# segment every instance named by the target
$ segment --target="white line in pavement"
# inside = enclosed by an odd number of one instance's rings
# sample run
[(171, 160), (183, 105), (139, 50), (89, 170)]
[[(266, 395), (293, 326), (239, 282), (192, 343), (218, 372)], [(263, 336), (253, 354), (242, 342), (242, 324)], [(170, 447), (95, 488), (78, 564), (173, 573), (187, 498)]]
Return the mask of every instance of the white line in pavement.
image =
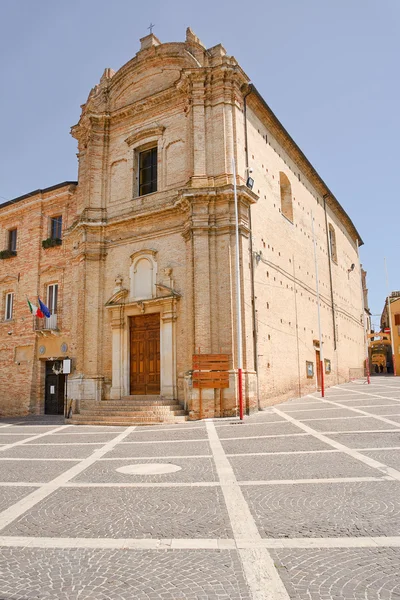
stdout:
[[(213, 422), (206, 422), (206, 426), (218, 476), (221, 483), (225, 501), (234, 537), (236, 542), (245, 541), (257, 542), (262, 540), (256, 524), (238, 483), (231, 465), (226, 456)], [(246, 578), (254, 600), (288, 600), (289, 596), (280, 578), (267, 548), (240, 548), (239, 553)]]
[[(71, 427), (71, 425), (62, 425), (52, 430), (44, 432), (44, 433), (37, 434), (16, 442), (4, 445), (5, 446), (0, 447), (0, 451), (4, 451), (17, 446), (23, 445), (32, 440), (38, 439), (48, 435), (52, 435), (57, 432), (66, 428)], [(14, 435), (18, 435), (20, 434), (16, 434)]]
[(105, 458), (99, 459), (99, 462), (108, 461), (113, 461), (136, 460), (150, 460), (183, 459), (187, 459), (208, 458), (212, 458), (212, 454), (200, 454), (198, 455), (183, 455), (165, 456), (167, 455), (159, 456), (132, 456), (128, 457), (126, 456), (113, 458)]
[(19, 482), (0, 482), (0, 487), (35, 487), (37, 488), (42, 486), (44, 482), (23, 482), (17, 481)]
[(49, 446), (49, 447), (56, 446), (61, 446), (66, 447), (68, 444), (68, 448), (70, 446), (103, 446), (101, 445), (105, 443), (103, 442), (86, 442), (80, 441), (82, 442), (71, 442), (65, 443), (67, 442), (53, 443), (54, 442), (48, 443), (31, 443), (27, 444), (27, 447), (34, 446), (46, 447)]
[(191, 443), (208, 441), (208, 439), (206, 438), (200, 438), (196, 439), (192, 439), (170, 440), (140, 440), (125, 442), (120, 442), (125, 446), (131, 444), (155, 444), (178, 443), (186, 443), (190, 442)]
[(244, 456), (273, 456), (278, 455), (309, 454), (332, 453), (341, 452), (336, 449), (324, 449), (322, 450), (305, 450), (291, 451), (263, 452), (259, 452), (227, 453), (226, 454), (227, 457)]
[(135, 427), (131, 426), (113, 439), (98, 449), (94, 450), (90, 457), (86, 458), (49, 482), (44, 484), (39, 488), (10, 507), (0, 513), (0, 530), (4, 528), (49, 495), (86, 469), (111, 450), (123, 439), (133, 431)]
[[(327, 399), (323, 399), (324, 403), (333, 404), (336, 406), (355, 412), (362, 416), (358, 418), (363, 418), (370, 417), (388, 424), (390, 425), (394, 425), (400, 428), (400, 423), (387, 418), (384, 416), (368, 413), (359, 408), (355, 407), (348, 407), (341, 403), (336, 401), (332, 401)], [(349, 416), (345, 418), (350, 418)], [(356, 418), (355, 416), (351, 418)]]
[[(341, 431), (337, 430), (331, 431), (324, 431), (323, 433), (326, 435), (330, 435), (353, 434), (366, 434), (373, 433), (371, 434), (393, 433), (400, 433), (400, 429), (393, 429), (387, 428), (389, 429), (381, 429), (359, 430), (349, 430)], [(399, 426), (400, 428), (400, 423)]]
[(262, 439), (277, 438), (294, 437), (298, 437), (308, 435), (304, 433), (294, 433), (292, 434), (282, 434), (268, 435), (250, 436), (228, 437), (224, 438), (220, 438), (222, 442), (230, 440), (241, 440)]
[(333, 447), (338, 449), (361, 462), (400, 481), (400, 472), (392, 467), (389, 467), (383, 463), (362, 454), (353, 449), (349, 448), (337, 441), (327, 437), (327, 432), (324, 434), (317, 431), (279, 410), (275, 408), (274, 410), (280, 415), (285, 417), (289, 421), (321, 441), (326, 443)]
[[(173, 539), (164, 538), (160, 539), (138, 538), (64, 538), (9, 536), (0, 536), (0, 547), (55, 548), (95, 549), (170, 550), (182, 549), (193, 550), (229, 550), (260, 549), (343, 548), (389, 548), (400, 547), (400, 536), (386, 537), (364, 537), (310, 538), (264, 538), (257, 541), (251, 540), (218, 539), (217, 538)], [(252, 596), (257, 600), (264, 596)], [(279, 596), (269, 596), (274, 599)]]
[(352, 390), (348, 390), (345, 388), (339, 388), (349, 392), (350, 392), (354, 394), (359, 394), (368, 396), (374, 398), (387, 399), (395, 401), (400, 403), (400, 399), (389, 396), (383, 396), (379, 394), (364, 392), (356, 392)]
[[(365, 418), (371, 415), (348, 415), (350, 416), (330, 417), (317, 417), (313, 418), (299, 419), (303, 422), (314, 421), (339, 420), (343, 420), (356, 419)], [(341, 406), (339, 407), (341, 408), (345, 408), (347, 407)], [(353, 409), (349, 409), (347, 410), (351, 410)]]
[(257, 422), (247, 421), (235, 423), (234, 424), (230, 423), (231, 424), (216, 425), (214, 426), (218, 429), (217, 430), (228, 427), (235, 428), (238, 426), (248, 425), (255, 426), (263, 426), (272, 424), (274, 425), (277, 423), (284, 423), (285, 421), (281, 419), (277, 420), (271, 421), (270, 420)]
[(165, 488), (172, 487), (170, 488), (179, 487), (220, 487), (220, 483), (213, 481), (207, 481), (203, 482), (125, 482), (112, 482), (114, 483), (106, 482), (93, 483), (91, 482), (69, 482), (59, 487), (78, 488), (114, 488), (112, 487), (121, 488), (149, 488), (154, 487)]
[(277, 485), (311, 484), (336, 483), (363, 482), (388, 481), (389, 480), (393, 481), (392, 476), (384, 476), (380, 477), (363, 477), (325, 478), (317, 479), (317, 478), (289, 480), (264, 480), (242, 481), (238, 482), (240, 486)]
[(81, 458), (69, 458), (71, 457), (65, 458), (49, 458), (45, 457), (41, 458), (15, 457), (0, 457), (0, 462), (3, 461), (16, 461), (20, 462), (21, 460), (25, 461), (29, 461), (56, 462), (60, 461), (63, 462), (78, 462), (83, 459)]

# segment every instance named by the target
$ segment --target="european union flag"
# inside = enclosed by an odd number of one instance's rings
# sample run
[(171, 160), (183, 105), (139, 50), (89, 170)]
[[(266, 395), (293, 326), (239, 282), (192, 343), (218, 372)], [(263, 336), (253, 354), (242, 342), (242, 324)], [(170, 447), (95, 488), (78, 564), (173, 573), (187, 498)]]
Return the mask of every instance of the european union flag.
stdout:
[(40, 300), (40, 297), (38, 297), (38, 299), (39, 305), (41, 310), (45, 316), (45, 317), (49, 318), (51, 315), (49, 308)]

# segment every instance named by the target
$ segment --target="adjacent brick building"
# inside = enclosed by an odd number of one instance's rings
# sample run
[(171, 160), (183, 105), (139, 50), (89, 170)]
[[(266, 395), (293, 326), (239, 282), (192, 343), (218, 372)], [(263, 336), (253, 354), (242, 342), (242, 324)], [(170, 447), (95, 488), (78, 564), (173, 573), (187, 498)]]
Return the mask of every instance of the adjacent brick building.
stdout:
[[(109, 68), (91, 91), (72, 134), (78, 142), (79, 182), (68, 182), (18, 198), (0, 206), (0, 238), (6, 251), (0, 261), (1, 322), (0, 327), (0, 411), (4, 415), (46, 411), (46, 388), (49, 411), (62, 404), (63, 379), (58, 361), (68, 356), (73, 362), (67, 392), (76, 412), (87, 403), (117, 402), (127, 396), (158, 396), (179, 402), (193, 419), (200, 417), (199, 390), (192, 386), (193, 353), (227, 354), (229, 359), (229, 388), (202, 390), (201, 416), (237, 414), (235, 228), (232, 159), (236, 164), (239, 205), (244, 387), (246, 406), (249, 411), (316, 389), (319, 342), (312, 220), (314, 224), (319, 275), (323, 351), (327, 385), (348, 380), (351, 374), (362, 372), (364, 354), (363, 315), (358, 246), (363, 243), (350, 218), (233, 58), (220, 44), (207, 50), (189, 28), (185, 42), (161, 44), (152, 33), (141, 40), (141, 51), (116, 73)], [(34, 302), (38, 293), (57, 316), (34, 323), (27, 309), (26, 295)]]

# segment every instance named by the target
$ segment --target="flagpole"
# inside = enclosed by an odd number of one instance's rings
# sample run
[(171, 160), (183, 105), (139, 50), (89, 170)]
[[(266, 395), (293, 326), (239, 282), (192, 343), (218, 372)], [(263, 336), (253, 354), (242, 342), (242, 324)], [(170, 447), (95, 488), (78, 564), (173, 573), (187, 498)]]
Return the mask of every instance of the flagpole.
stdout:
[(387, 294), (387, 305), (389, 324), (391, 340), (392, 354), (393, 371), (393, 375), (396, 376), (396, 362), (395, 358), (394, 337), (394, 332), (392, 326), (392, 318), (390, 306), (390, 292), (388, 274), (387, 267), (386, 258), (384, 258), (385, 272), (386, 276)]
[(234, 191), (235, 219), (236, 255), (236, 281), (237, 303), (237, 358), (238, 380), (239, 408), (239, 416), (241, 421), (243, 421), (243, 401), (242, 378), (242, 333), (241, 310), (241, 296), (240, 273), (239, 241), (239, 230), (238, 207), (236, 176), (236, 170), (235, 159), (232, 158), (233, 179)]
[(318, 310), (318, 325), (319, 335), (320, 357), (320, 362), (321, 384), (321, 397), (323, 398), (325, 395), (324, 368), (323, 355), (323, 346), (321, 328), (320, 304), (319, 285), (318, 267), (317, 256), (316, 242), (315, 238), (313, 214), (311, 210), (311, 219), (314, 253), (315, 268), (316, 282), (317, 306)]
[(362, 307), (362, 321), (364, 333), (364, 341), (366, 357), (366, 365), (367, 383), (370, 384), (370, 376), (369, 353), (368, 348), (367, 327), (365, 313), (365, 308), (363, 287), (362, 272), (360, 257), (359, 252), (359, 242), (358, 237), (356, 241), (357, 249), (357, 253), (359, 262), (360, 276), (360, 284)]

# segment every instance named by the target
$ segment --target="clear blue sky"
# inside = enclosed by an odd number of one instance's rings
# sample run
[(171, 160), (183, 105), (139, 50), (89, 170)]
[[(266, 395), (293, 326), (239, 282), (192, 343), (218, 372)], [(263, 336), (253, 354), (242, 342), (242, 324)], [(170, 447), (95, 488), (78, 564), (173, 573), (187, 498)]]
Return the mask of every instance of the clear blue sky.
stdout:
[(363, 237), (362, 262), (368, 273), (370, 305), (373, 313), (381, 313), (386, 292), (382, 257), (387, 256), (391, 289), (400, 289), (399, 262), (400, 207), (399, 202), (400, 95), (399, 58), (400, 0), (254, 0), (250, 2), (206, 0), (196, 3), (185, 0), (153, 0), (149, 2), (129, 0), (1, 0), (0, 5), (0, 55), (2, 64), (0, 103), (2, 119), (0, 139), (0, 202), (77, 176), (76, 144), (69, 134), (69, 128), (79, 120), (80, 107), (106, 67), (117, 69), (134, 56), (150, 22), (157, 24), (154, 31), (162, 42), (184, 40), (186, 27), (190, 26), (208, 47), (222, 42), (229, 54), (234, 55), (279, 118), (349, 214)]

